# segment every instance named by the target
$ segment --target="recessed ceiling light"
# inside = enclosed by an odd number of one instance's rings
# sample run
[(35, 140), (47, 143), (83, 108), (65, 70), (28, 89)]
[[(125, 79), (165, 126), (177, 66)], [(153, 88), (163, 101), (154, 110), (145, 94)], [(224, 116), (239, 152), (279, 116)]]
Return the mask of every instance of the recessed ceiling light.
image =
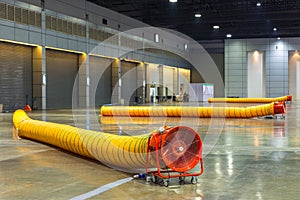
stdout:
[(217, 25), (214, 25), (213, 28), (214, 29), (218, 29), (221, 28)]
[(186, 44), (184, 44), (184, 50), (187, 51), (188, 47), (188, 45)]
[(280, 40), (282, 38), (278, 37), (277, 36), (277, 40)]
[(262, 6), (261, 5), (261, 2), (259, 2), (255, 5), (258, 7)]
[(160, 43), (159, 42), (160, 38), (159, 40), (159, 35), (160, 34), (156, 33), (154, 35), (154, 40), (156, 43)]
[(231, 38), (233, 36), (231, 34), (227, 34), (226, 36), (227, 38)]
[(273, 31), (277, 31), (277, 28), (275, 27), (274, 26)]
[(199, 18), (203, 16), (199, 13), (197, 13), (196, 12), (195, 17)]
[(169, 2), (174, 3), (178, 2), (176, 1), (178, 0), (169, 0)]

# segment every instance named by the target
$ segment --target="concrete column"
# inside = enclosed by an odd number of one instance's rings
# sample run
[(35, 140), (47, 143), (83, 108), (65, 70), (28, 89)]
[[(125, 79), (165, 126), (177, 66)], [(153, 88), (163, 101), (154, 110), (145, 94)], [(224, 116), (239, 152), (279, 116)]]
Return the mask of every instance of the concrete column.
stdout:
[(145, 70), (145, 80), (146, 84), (145, 93), (145, 102), (149, 103), (150, 101), (151, 103), (150, 94), (150, 88), (151, 84), (150, 79), (150, 71), (149, 66), (148, 64), (144, 64)]
[(296, 74), (296, 99), (300, 99), (300, 61), (297, 61), (296, 68), (297, 73)]
[(159, 101), (162, 101), (162, 96), (164, 96), (164, 74), (163, 76), (164, 72), (164, 68), (163, 65), (159, 65), (159, 89), (158, 91)]
[(39, 46), (34, 48), (33, 49), (33, 63), (32, 61), (33, 67), (33, 77), (32, 75), (33, 81), (33, 98), (37, 99), (36, 100), (36, 104), (38, 109), (46, 109), (46, 80), (45, 63), (45, 59), (43, 56), (43, 52), (46, 49), (40, 46)]
[(46, 68), (46, 58), (45, 39), (46, 19), (44, 10), (42, 10), (41, 13), (41, 20), (42, 24), (41, 29), (41, 35), (42, 45), (37, 47), (33, 48), (33, 77), (33, 98), (36, 98), (36, 104), (39, 110), (40, 109), (46, 109), (47, 105), (46, 98), (47, 97), (46, 92), (47, 79)]
[(89, 56), (86, 54), (80, 54), (79, 57), (79, 65), (80, 69), (78, 72), (78, 98), (79, 102), (78, 103), (79, 108), (88, 108), (89, 106), (89, 65)]
[(79, 103), (78, 101), (79, 107), (80, 108), (87, 108), (87, 110), (90, 106), (90, 98), (94, 98), (92, 97), (90, 97), (90, 68), (89, 55), (88, 55), (90, 50), (89, 49), (89, 30), (88, 15), (86, 15), (86, 53), (79, 55), (79, 62), (78, 81), (78, 90), (79, 99), (78, 97)]
[(181, 95), (182, 94), (181, 87), (180, 83), (181, 85), (180, 80), (180, 70), (181, 69), (177, 68), (177, 78), (178, 84), (177, 82), (178, 88), (178, 95)]
[(173, 91), (174, 95), (178, 95), (179, 93), (179, 88), (178, 73), (178, 68), (176, 68), (174, 69), (173, 78)]
[(90, 106), (90, 98), (94, 98), (95, 97), (90, 97), (90, 68), (89, 55), (88, 55), (90, 51), (89, 42), (89, 25), (88, 20), (89, 18), (87, 14), (86, 16), (86, 21), (87, 19), (86, 26), (86, 51), (87, 53), (85, 61), (86, 71), (85, 69), (86, 73), (86, 107), (89, 108)]
[(121, 61), (119, 59), (115, 59), (112, 63), (112, 87), (113, 89), (111, 101), (112, 104), (121, 103), (121, 87), (122, 83), (121, 78)]
[(143, 63), (141, 63), (137, 65), (137, 88), (138, 86), (137, 91), (137, 97), (140, 97), (139, 101), (136, 103), (145, 103), (145, 89), (146, 77), (146, 73), (145, 64)]

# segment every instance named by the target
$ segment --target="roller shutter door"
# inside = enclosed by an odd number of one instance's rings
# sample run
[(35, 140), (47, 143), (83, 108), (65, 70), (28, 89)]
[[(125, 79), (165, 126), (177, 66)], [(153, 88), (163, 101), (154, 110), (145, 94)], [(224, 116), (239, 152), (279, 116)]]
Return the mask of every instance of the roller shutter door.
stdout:
[(74, 53), (70, 53), (66, 52), (52, 50), (46, 49), (46, 60), (47, 82), (47, 89), (46, 93), (47, 99), (47, 109), (53, 109), (72, 108), (72, 96), (73, 88), (78, 69), (78, 55)]
[[(102, 58), (100, 57), (90, 56), (90, 76), (91, 88), (91, 98), (95, 98), (95, 104), (96, 108), (98, 108), (102, 105), (111, 103), (112, 87), (112, 64), (111, 66), (112, 60), (110, 59)], [(95, 93), (95, 96), (92, 95)]]
[(128, 62), (122, 62), (121, 67), (122, 82), (121, 91), (122, 95), (121, 96), (125, 101), (126, 105), (127, 104), (129, 100), (129, 104), (131, 104), (134, 102), (137, 95), (136, 93), (137, 87), (137, 67), (136, 69), (137, 64), (136, 63)]
[(23, 108), (26, 102), (26, 95), (28, 95), (29, 104), (33, 103), (32, 102), (32, 47), (2, 42), (0, 42), (0, 104), (3, 104), (3, 111), (12, 111), (16, 109)]

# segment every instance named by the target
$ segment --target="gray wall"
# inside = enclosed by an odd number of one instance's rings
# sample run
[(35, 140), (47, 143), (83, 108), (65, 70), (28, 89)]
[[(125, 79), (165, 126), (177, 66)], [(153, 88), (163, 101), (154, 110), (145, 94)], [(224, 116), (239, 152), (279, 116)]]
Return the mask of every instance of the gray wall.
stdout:
[(47, 50), (46, 53), (47, 78), (47, 108), (53, 109), (66, 108), (72, 108), (72, 96), (73, 88), (78, 69), (78, 63), (79, 63), (77, 54), (58, 51), (52, 50)]
[(224, 53), (211, 53), (209, 54), (215, 63), (218, 68), (222, 78), (223, 78), (224, 81)]
[[(130, 51), (136, 47), (142, 47), (144, 42), (145, 47), (155, 47), (159, 49), (164, 49), (178, 51), (184, 54), (185, 52), (183, 48), (184, 44), (190, 42), (188, 40), (160, 29), (151, 28), (140, 30), (134, 30), (134, 28), (147, 27), (148, 25), (107, 9), (83, 0), (78, 0), (74, 1), (68, 0), (61, 0), (45, 1), (45, 25), (46, 29), (42, 31), (42, 12), (40, 6), (40, 1), (36, 0), (10, 1), (8, 0), (0, 0), (0, 7), (5, 8), (0, 10), (0, 39), (4, 39), (33, 44), (42, 45), (43, 41), (42, 36), (45, 36), (45, 45), (47, 46), (89, 53), (102, 42), (111, 36), (130, 29), (131, 30), (121, 34), (121, 38), (122, 44), (118, 45), (118, 39), (109, 41), (103, 46), (100, 51), (94, 51), (95, 54), (116, 57), (123, 57), (119, 53)], [(128, 59), (132, 59), (165, 64), (176, 66), (183, 66), (182, 60), (173, 58), (169, 59), (167, 55), (148, 52), (145, 54), (141, 53), (130, 53), (126, 55)], [(159, 32), (161, 39), (161, 43), (154, 43), (154, 33)], [(108, 25), (102, 25), (102, 18), (108, 19)], [(13, 10), (20, 10), (21, 15), (20, 20), (16, 17), (20, 15)], [(86, 22), (86, 14), (90, 16)], [(122, 28), (118, 29), (120, 23)]]
[(29, 104), (32, 105), (32, 57), (32, 47), (21, 45), (0, 42), (0, 104), (4, 104), (3, 111), (10, 111), (24, 107), (26, 103), (25, 95), (29, 95), (28, 98)]
[(300, 38), (284, 38), (280, 40), (275, 39), (233, 39), (225, 40), (225, 90), (226, 96), (234, 96), (247, 97), (247, 91), (248, 86), (247, 79), (248, 78), (247, 71), (247, 52), (258, 51), (264, 52), (265, 56), (265, 61), (266, 75), (265, 79), (266, 81), (265, 85), (266, 97), (276, 97), (290, 94), (289, 93), (288, 80), (289, 80), (288, 73), (288, 51), (300, 49)]
[[(224, 53), (211, 53), (209, 54), (216, 65), (221, 75), (223, 82), (224, 80)], [(203, 83), (205, 82), (203, 78), (197, 70), (193, 67), (191, 67), (191, 83)]]

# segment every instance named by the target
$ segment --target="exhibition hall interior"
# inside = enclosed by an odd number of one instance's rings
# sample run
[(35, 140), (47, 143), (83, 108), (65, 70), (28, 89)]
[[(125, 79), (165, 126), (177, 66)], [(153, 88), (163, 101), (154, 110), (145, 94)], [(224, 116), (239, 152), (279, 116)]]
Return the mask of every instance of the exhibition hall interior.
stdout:
[(213, 200), (218, 199), (297, 200), (300, 194), (300, 0), (294, 0), (58, 0), (0, 0), (0, 180), (1, 184), (0, 199), (18, 200), (29, 199), (81, 200), (90, 199), (164, 199)]

